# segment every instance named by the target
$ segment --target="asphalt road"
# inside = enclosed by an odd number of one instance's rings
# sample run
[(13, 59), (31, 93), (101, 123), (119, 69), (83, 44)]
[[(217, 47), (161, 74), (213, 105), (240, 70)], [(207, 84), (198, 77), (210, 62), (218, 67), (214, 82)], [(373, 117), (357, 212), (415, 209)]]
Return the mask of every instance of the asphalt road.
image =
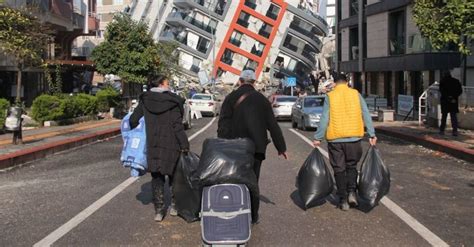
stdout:
[[(0, 173), (0, 246), (31, 246), (46, 237), (110, 191), (129, 178), (129, 171), (121, 167), (118, 161), (122, 143), (120, 137), (112, 139), (55, 155), (20, 168)], [(286, 122), (281, 124), (291, 156), (289, 161), (278, 159), (273, 147), (269, 146), (268, 159), (264, 162), (261, 178), (261, 222), (252, 228), (251, 246), (429, 246), (429, 242), (386, 206), (380, 205), (368, 213), (355, 209), (348, 212), (339, 211), (330, 201), (321, 206), (305, 211), (299, 207), (300, 203), (295, 191), (295, 178), (311, 147), (302, 139), (289, 130), (291, 126)], [(471, 228), (474, 224), (473, 208), (474, 204), (473, 192), (474, 182), (473, 165), (452, 158), (399, 140), (381, 136), (379, 147), (392, 175), (392, 186), (388, 197), (436, 236), (453, 246), (474, 246), (474, 234)], [(180, 218), (168, 217), (161, 224), (153, 221), (154, 212), (151, 199), (150, 179), (148, 175), (131, 184), (74, 228), (68, 229), (60, 239), (53, 244), (57, 246), (197, 246), (201, 244), (199, 222), (188, 224)], [(200, 153), (203, 139), (215, 136), (217, 126), (215, 122), (211, 127), (191, 141), (192, 151)], [(188, 132), (189, 136), (198, 131), (209, 122), (210, 117), (195, 122), (194, 128)], [(312, 132), (300, 132), (310, 138)]]

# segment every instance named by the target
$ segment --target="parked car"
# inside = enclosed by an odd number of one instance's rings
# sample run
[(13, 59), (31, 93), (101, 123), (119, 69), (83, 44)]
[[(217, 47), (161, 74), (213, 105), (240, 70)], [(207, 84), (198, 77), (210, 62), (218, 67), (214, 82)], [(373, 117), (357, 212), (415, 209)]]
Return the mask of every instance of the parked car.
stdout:
[(221, 106), (220, 102), (214, 95), (210, 94), (196, 94), (189, 100), (189, 104), (191, 108), (191, 110), (196, 111), (200, 111), (202, 115), (207, 114), (213, 116), (213, 117), (219, 114)]
[(177, 94), (186, 100), (184, 104), (183, 121), (184, 128), (187, 130), (192, 128), (192, 117), (190, 103), (189, 99), (186, 96), (186, 92), (185, 94), (182, 90), (181, 92), (177, 92)]
[(274, 114), (277, 119), (289, 119), (291, 118), (292, 108), (296, 101), (297, 101), (297, 97), (293, 96), (279, 95), (277, 95), (272, 97), (271, 101), (273, 109)]
[(299, 128), (303, 130), (307, 130), (310, 128), (318, 128), (321, 116), (323, 111), (323, 107), (325, 98), (324, 96), (306, 96), (308, 97), (299, 98), (293, 106), (291, 115), (292, 125), (293, 128)]

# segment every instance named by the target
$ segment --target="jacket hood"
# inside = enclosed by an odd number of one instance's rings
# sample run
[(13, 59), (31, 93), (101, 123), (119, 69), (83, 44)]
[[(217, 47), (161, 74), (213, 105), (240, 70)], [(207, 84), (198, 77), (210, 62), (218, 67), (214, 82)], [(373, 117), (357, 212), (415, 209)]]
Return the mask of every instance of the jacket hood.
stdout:
[(154, 114), (160, 114), (175, 108), (176, 107), (180, 107), (184, 104), (185, 100), (170, 92), (159, 93), (157, 92), (147, 92), (141, 95), (141, 99), (143, 103), (146, 110)]

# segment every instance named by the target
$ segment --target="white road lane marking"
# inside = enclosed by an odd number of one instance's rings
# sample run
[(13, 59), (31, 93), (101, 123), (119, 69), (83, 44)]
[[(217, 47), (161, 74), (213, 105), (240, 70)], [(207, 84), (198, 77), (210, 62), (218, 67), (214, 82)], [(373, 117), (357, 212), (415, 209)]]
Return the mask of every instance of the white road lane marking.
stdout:
[[(422, 237), (433, 246), (441, 247), (445, 247), (450, 246), (446, 242), (432, 232), (404, 210), (390, 199), (386, 195), (380, 202), (393, 213), (409, 226)], [(288, 129), (303, 140), (311, 146), (313, 146), (312, 141), (297, 131), (293, 129)], [(325, 150), (320, 147), (317, 147), (325, 157), (329, 159), (328, 154)]]
[[(139, 179), (136, 177), (130, 177), (106, 194), (82, 211), (67, 222), (55, 230), (47, 236), (32, 246), (37, 247), (50, 246), (69, 232), (98, 210), (133, 183)], [(208, 129), (215, 122), (216, 118), (213, 118), (208, 124), (188, 138), (189, 141), (191, 141), (198, 136)]]

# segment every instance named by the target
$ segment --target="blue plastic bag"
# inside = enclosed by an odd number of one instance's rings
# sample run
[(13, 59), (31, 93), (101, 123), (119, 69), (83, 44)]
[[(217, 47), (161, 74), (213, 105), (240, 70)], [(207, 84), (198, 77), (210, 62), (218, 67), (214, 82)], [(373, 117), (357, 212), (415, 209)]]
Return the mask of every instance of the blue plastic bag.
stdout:
[(147, 169), (146, 135), (145, 124), (144, 116), (139, 120), (139, 124), (135, 129), (131, 129), (129, 120), (132, 113), (128, 113), (122, 120), (121, 125), (121, 132), (124, 144), (121, 155), (121, 161), (123, 166), (131, 169), (131, 176), (136, 177), (141, 176), (145, 174)]

